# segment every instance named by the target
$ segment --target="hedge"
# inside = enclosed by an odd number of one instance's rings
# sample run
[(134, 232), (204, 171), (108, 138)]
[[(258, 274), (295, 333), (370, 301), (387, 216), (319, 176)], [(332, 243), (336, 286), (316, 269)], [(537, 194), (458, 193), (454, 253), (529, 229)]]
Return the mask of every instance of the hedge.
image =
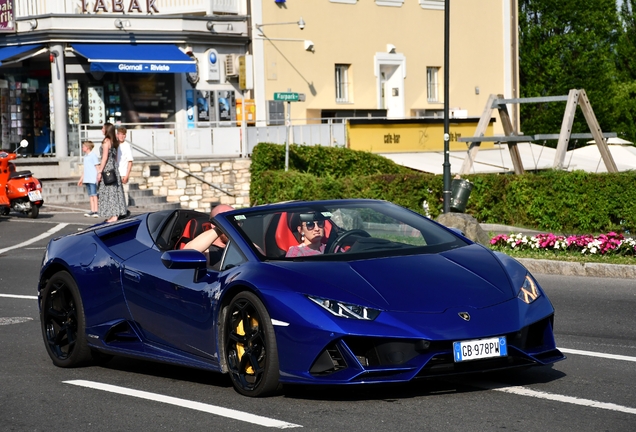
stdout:
[[(551, 170), (521, 175), (500, 174), (465, 175), (474, 185), (465, 211), (483, 223), (495, 223), (562, 233), (595, 233), (616, 231), (628, 234), (636, 230), (636, 171), (597, 174), (580, 171), (569, 172)], [(349, 198), (370, 198), (387, 200), (424, 214), (423, 201), (427, 201), (431, 217), (435, 219), (443, 210), (442, 194), (443, 184), (442, 176), (416, 172), (402, 167), (383, 157), (369, 153), (341, 148), (298, 146), (290, 146), (289, 171), (284, 172), (284, 146), (261, 143), (255, 147), (252, 157), (250, 198), (253, 205), (290, 200), (307, 200)]]

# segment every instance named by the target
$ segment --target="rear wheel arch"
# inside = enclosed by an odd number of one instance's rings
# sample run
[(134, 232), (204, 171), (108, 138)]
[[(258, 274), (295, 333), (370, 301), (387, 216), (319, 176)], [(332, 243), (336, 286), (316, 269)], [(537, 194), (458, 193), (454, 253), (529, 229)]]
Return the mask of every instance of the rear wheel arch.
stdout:
[(58, 262), (49, 265), (41, 275), (38, 286), (38, 291), (42, 291), (46, 286), (49, 280), (56, 274), (60, 272), (68, 272), (75, 281), (77, 283), (73, 274), (66, 266)]

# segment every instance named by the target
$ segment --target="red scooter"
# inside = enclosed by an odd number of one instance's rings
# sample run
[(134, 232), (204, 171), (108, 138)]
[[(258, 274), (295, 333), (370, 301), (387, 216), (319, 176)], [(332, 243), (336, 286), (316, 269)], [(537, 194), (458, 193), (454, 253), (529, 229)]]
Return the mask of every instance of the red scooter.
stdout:
[(22, 140), (16, 151), (12, 153), (0, 152), (0, 214), (4, 215), (8, 215), (11, 210), (27, 214), (32, 218), (37, 218), (39, 214), (39, 209), (43, 205), (42, 188), (40, 181), (34, 177), (30, 171), (22, 171), (16, 172), (15, 164), (10, 161), (17, 158), (17, 150), (20, 148), (26, 148), (28, 144), (27, 140)]

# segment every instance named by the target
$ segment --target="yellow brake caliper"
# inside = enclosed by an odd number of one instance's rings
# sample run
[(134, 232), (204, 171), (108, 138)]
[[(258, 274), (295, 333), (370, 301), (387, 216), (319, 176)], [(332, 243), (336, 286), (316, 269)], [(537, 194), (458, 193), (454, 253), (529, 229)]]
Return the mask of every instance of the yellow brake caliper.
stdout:
[[(236, 346), (239, 359), (243, 357), (245, 350), (244, 344), (237, 342)], [(236, 328), (236, 333), (241, 336), (245, 336), (245, 332), (243, 324), (243, 319), (238, 324)], [(254, 368), (249, 364), (246, 368), (245, 373), (250, 374), (254, 374)], [(251, 323), (253, 328), (258, 328), (258, 322), (255, 318), (251, 317), (250, 318)]]

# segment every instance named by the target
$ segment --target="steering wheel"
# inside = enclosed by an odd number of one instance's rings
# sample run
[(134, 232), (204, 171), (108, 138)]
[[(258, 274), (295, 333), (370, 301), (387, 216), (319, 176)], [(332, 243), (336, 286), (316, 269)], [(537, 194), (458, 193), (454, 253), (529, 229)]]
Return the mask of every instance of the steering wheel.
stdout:
[[(347, 238), (355, 235), (363, 237), (372, 237), (369, 233), (364, 230), (360, 229), (354, 229), (345, 232), (337, 237), (335, 241), (331, 245), (329, 248), (328, 253), (334, 253), (338, 251), (342, 246)], [(345, 251), (340, 251), (343, 252)]]

